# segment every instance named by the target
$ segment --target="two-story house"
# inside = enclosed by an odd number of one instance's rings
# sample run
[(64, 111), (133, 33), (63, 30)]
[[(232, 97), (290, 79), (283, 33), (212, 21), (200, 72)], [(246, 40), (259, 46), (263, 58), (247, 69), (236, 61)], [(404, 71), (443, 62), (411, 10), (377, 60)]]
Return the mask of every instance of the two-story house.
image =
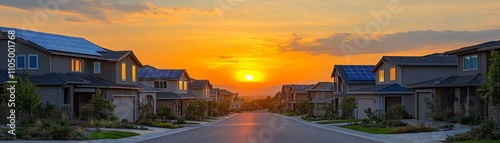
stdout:
[(188, 100), (195, 100), (199, 98), (195, 95), (188, 93), (188, 83), (192, 80), (185, 69), (165, 69), (147, 68), (145, 69), (140, 69), (138, 72), (138, 78), (140, 83), (154, 88), (160, 90), (160, 92), (157, 92), (154, 99), (156, 100), (156, 107), (164, 106), (168, 106), (173, 111), (172, 114), (175, 117), (182, 117), (185, 115), (185, 111), (188, 105)]
[(368, 108), (381, 111), (380, 113), (384, 113), (389, 108), (397, 104), (402, 104), (410, 115), (414, 115), (414, 102), (413, 91), (409, 88), (405, 88), (406, 85), (435, 78), (455, 73), (457, 62), (457, 56), (452, 56), (440, 54), (430, 54), (432, 55), (418, 56), (383, 56), (381, 59), (372, 70), (375, 75), (375, 85), (360, 89), (347, 92), (350, 95), (355, 95), (358, 107), (355, 111), (355, 117), (359, 119), (363, 119), (367, 118), (364, 110)]
[(289, 91), (291, 87), (291, 85), (282, 85), (281, 92), (281, 97), (283, 101), (282, 103), (284, 107), (285, 111), (285, 112), (292, 111), (293, 107), (292, 106), (292, 102), (291, 98), (292, 96), (290, 92)]
[[(25, 71), (29, 73), (31, 81), (39, 86), (37, 93), (41, 94), (41, 101), (44, 103), (48, 102), (62, 108), (69, 117), (80, 117), (85, 104), (90, 100), (92, 95), (95, 94), (97, 89), (100, 89), (105, 98), (110, 99), (116, 105), (114, 114), (120, 119), (127, 119), (130, 121), (136, 121), (138, 117), (137, 113), (138, 93), (142, 89), (137, 83), (137, 71), (142, 65), (132, 51), (114, 51), (103, 48), (83, 38), (39, 32), (12, 28), (1, 27), (2, 34), (0, 40), (1, 45), (7, 49), (7, 39), (5, 34), (10, 30), (14, 30), (16, 37), (16, 48), (15, 55), (16, 63), (15, 67), (18, 73)], [(0, 64), (0, 70), (8, 69), (6, 61)], [(0, 58), (7, 59), (7, 54), (1, 54)]]
[(311, 98), (311, 104), (313, 104), (313, 114), (316, 116), (323, 116), (325, 113), (324, 107), (333, 101), (338, 101), (333, 98), (333, 82), (318, 82), (316, 85), (309, 90), (307, 91), (309, 95)]
[(311, 101), (311, 97), (310, 97), (308, 92), (306, 92), (314, 87), (314, 84), (308, 85), (310, 84), (292, 84), (289, 89), (287, 93), (289, 93), (290, 97), (289, 96), (290, 100), (291, 107), (290, 105), (292, 111), (297, 112), (296, 108), (296, 104), (301, 101)]
[(212, 105), (216, 98), (210, 97), (210, 93), (213, 87), (209, 80), (194, 80), (188, 83), (188, 87), (189, 93), (194, 95), (198, 97), (199, 99), (207, 101), (207, 105), (206, 114), (209, 115), (210, 115), (209, 111), (211, 111), (213, 106), (214, 105)]
[[(458, 66), (454, 73), (440, 77), (425, 81), (408, 85), (410, 87), (414, 89), (415, 103), (415, 112), (417, 118), (424, 119), (427, 108), (423, 101), (427, 98), (428, 99), (434, 98), (439, 104), (439, 112), (447, 108), (452, 108), (457, 115), (468, 116), (477, 114), (482, 115), (488, 115), (488, 108), (486, 108), (485, 103), (479, 96), (477, 91), (483, 80), (483, 75), (488, 72), (491, 61), (489, 62), (491, 50), (496, 50), (500, 49), (500, 41), (491, 41), (483, 43), (445, 52), (446, 55), (454, 55), (458, 56)], [(490, 112), (492, 118), (499, 118), (498, 111)], [(422, 74), (420, 76), (426, 76), (428, 75)]]

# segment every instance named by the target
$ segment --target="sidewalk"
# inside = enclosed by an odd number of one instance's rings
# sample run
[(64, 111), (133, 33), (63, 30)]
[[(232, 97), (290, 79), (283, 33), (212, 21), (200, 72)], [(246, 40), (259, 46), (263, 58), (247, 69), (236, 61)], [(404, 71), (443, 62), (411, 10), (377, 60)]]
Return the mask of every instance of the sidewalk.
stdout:
[(142, 130), (124, 129), (102, 128), (100, 129), (105, 130), (112, 130), (123, 131), (132, 132), (140, 134), (141, 135), (126, 138), (118, 139), (93, 140), (83, 141), (2, 141), (2, 143), (17, 143), (21, 142), (26, 143), (127, 143), (138, 142), (156, 138), (169, 135), (178, 133), (194, 129), (200, 127), (212, 125), (225, 120), (233, 117), (239, 115), (238, 113), (234, 113), (224, 117), (222, 117), (217, 120), (215, 120), (211, 122), (206, 122), (202, 125), (195, 127), (186, 127), (175, 129), (160, 128), (154, 127), (146, 127), (151, 130)]

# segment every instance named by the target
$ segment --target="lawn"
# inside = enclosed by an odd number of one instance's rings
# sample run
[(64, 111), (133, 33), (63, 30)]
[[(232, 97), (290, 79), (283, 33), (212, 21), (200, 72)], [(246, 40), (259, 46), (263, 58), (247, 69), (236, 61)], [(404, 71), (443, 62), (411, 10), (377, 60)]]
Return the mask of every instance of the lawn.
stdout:
[(118, 131), (104, 131), (97, 133), (95, 132), (87, 134), (87, 138), (92, 139), (90, 140), (105, 139), (117, 139), (129, 137), (134, 136), (136, 136), (140, 134), (130, 132)]
[(359, 125), (350, 125), (346, 126), (340, 126), (343, 128), (359, 131), (364, 132), (375, 134), (387, 134), (391, 133), (394, 129), (395, 128), (384, 128), (368, 127), (363, 127)]
[[(327, 120), (329, 121), (316, 122), (319, 124), (330, 124), (341, 123), (345, 123), (349, 121), (346, 120)], [(352, 120), (354, 121), (350, 121), (353, 122), (357, 122), (362, 120)]]
[(478, 141), (464, 141), (452, 142), (455, 143), (500, 143), (500, 140), (482, 140)]

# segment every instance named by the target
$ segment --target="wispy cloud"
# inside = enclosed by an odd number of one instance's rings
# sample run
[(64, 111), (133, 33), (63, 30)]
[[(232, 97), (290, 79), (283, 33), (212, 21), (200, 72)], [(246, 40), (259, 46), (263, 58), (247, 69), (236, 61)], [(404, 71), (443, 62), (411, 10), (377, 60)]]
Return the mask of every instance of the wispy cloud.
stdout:
[[(445, 31), (434, 31), (430, 30), (424, 31), (412, 31), (381, 35), (360, 35), (344, 33), (335, 34), (329, 37), (317, 38), (312, 41), (302, 41), (303, 37), (296, 34), (293, 34), (290, 40), (282, 42), (279, 46), (281, 51), (289, 51), (304, 52), (315, 55), (318, 54), (327, 54), (337, 56), (374, 53), (393, 52), (409, 50), (427, 46), (439, 46), (454, 43), (477, 43), (494, 40), (500, 40), (500, 29), (495, 29), (493, 30), (471, 31), (453, 31), (449, 30)], [(346, 53), (344, 48), (356, 48), (354, 52)], [(355, 46), (360, 44), (358, 43), (369, 43), (365, 46)], [(342, 44), (352, 46), (341, 47)]]
[(76, 17), (67, 17), (69, 18), (65, 18), (64, 21), (71, 22), (76, 22), (81, 23), (86, 22), (86, 21)]

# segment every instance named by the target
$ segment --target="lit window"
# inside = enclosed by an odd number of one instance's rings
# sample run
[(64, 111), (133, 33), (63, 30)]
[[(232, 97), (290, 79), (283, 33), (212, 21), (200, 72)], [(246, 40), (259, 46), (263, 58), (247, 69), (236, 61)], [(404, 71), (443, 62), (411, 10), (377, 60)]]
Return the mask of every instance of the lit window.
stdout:
[(122, 72), (122, 81), (126, 81), (126, 76), (127, 78), (126, 71), (126, 63), (122, 63), (122, 70), (121, 68)]
[(188, 87), (187, 81), (184, 81), (183, 86), (183, 90), (187, 90), (187, 85)]
[(94, 73), (96, 74), (100, 74), (101, 72), (101, 66), (100, 62), (94, 62)]
[(134, 64), (132, 67), (132, 81), (135, 82), (136, 82), (136, 67)]
[(184, 82), (183, 81), (179, 81), (179, 90), (183, 90), (183, 84)]
[(38, 69), (38, 55), (28, 55), (28, 69)]
[(83, 70), (83, 62), (82, 60), (72, 59), (71, 64), (71, 68), (73, 72), (82, 72)]
[(26, 58), (25, 55), (17, 55), (17, 60), (16, 65), (17, 63), (16, 68), (19, 69), (25, 69)]
[(396, 79), (396, 69), (397, 68), (394, 67), (390, 68), (390, 79), (391, 81), (395, 81)]
[(379, 70), (379, 82), (384, 82), (385, 81), (384, 76), (385, 73), (384, 70)]

